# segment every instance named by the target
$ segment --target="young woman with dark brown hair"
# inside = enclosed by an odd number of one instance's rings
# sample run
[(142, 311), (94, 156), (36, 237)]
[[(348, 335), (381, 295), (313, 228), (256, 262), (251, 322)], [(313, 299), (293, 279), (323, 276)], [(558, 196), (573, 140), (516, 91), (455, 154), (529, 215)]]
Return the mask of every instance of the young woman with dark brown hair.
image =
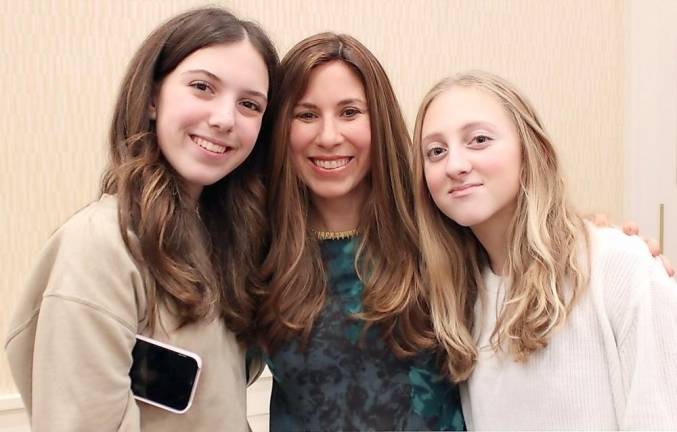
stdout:
[[(77, 213), (55, 232), (39, 258), (26, 289), (21, 294), (6, 347), (12, 371), (35, 431), (131, 431), (246, 430), (245, 367), (243, 345), (250, 329), (255, 305), (248, 292), (264, 229), (264, 191), (258, 166), (267, 149), (258, 142), (278, 61), (274, 46), (259, 27), (218, 8), (203, 8), (177, 15), (154, 31), (142, 44), (130, 64), (117, 101), (110, 134), (110, 162), (103, 178), (100, 199)], [(136, 401), (132, 396), (129, 373), (137, 333), (200, 354), (203, 364), (193, 406), (182, 416)]]
[(268, 205), (271, 228), (270, 250), (262, 268), (262, 276), (270, 286), (263, 292), (259, 321), (260, 338), (274, 376), (270, 416), (270, 430), (418, 430), (460, 429), (464, 428), (457, 387), (437, 373), (435, 358), (435, 339), (430, 322), (425, 290), (418, 271), (418, 242), (413, 210), (413, 195), (410, 183), (410, 140), (395, 94), (381, 65), (369, 50), (351, 36), (326, 33), (309, 37), (293, 47), (281, 62), (280, 87), (268, 174), (271, 178)]

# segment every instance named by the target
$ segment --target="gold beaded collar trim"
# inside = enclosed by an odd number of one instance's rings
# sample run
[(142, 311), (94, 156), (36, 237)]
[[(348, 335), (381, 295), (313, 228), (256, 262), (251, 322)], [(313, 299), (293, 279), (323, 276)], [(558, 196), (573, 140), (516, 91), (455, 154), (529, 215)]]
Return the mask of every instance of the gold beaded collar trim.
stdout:
[(346, 239), (351, 238), (357, 235), (358, 231), (357, 229), (353, 229), (345, 231), (318, 231), (312, 230), (318, 240), (333, 240)]

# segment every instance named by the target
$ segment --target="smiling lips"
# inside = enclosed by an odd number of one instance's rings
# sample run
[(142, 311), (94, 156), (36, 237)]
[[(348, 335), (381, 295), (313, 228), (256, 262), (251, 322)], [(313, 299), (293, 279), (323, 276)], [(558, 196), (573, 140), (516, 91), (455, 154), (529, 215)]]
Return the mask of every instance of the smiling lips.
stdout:
[(482, 183), (468, 183), (453, 187), (448, 193), (453, 197), (458, 197), (467, 195), (471, 193), (473, 189), (482, 185)]
[(352, 157), (342, 157), (338, 158), (326, 159), (312, 158), (312, 157), (308, 159), (316, 166), (322, 169), (327, 170), (333, 170), (341, 168), (347, 165), (352, 159)]
[(229, 148), (228, 146), (194, 135), (190, 135), (193, 142), (202, 148), (212, 153), (219, 154), (224, 154)]

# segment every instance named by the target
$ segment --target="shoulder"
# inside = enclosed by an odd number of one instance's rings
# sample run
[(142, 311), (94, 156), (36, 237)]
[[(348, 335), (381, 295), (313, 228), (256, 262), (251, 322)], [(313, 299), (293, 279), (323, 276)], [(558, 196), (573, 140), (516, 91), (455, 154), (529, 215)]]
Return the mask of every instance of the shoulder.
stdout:
[(135, 328), (145, 307), (145, 288), (143, 275), (125, 245), (120, 232), (117, 215), (117, 201), (111, 196), (104, 197), (77, 212), (53, 234), (37, 258), (27, 282), (16, 303), (12, 323), (13, 333), (20, 332), (36, 320), (47, 303), (57, 308), (66, 309), (73, 305), (101, 316), (107, 316), (129, 328)]
[[(54, 296), (76, 299), (92, 304), (113, 302), (117, 298), (123, 297), (132, 300), (139, 296), (139, 291), (143, 289), (142, 274), (135, 260), (125, 244), (119, 228), (117, 200), (113, 196), (105, 195), (103, 197), (77, 212), (53, 234), (39, 258), (31, 276), (30, 285), (37, 290), (44, 290), (44, 296)], [(129, 241), (136, 241), (132, 236)]]
[(630, 281), (637, 277), (646, 279), (662, 274), (666, 275), (660, 264), (651, 254), (645, 242), (637, 236), (628, 236), (618, 229), (610, 228), (590, 228), (592, 270), (606, 274), (612, 272), (622, 279)]
[(55, 232), (49, 242), (56, 240), (61, 241), (67, 240), (67, 244), (86, 245), (90, 245), (95, 244), (99, 246), (103, 245), (112, 246), (123, 242), (118, 221), (118, 209), (117, 200), (114, 196), (108, 195), (103, 195), (100, 199), (91, 203), (73, 215), (59, 228)]
[(647, 305), (663, 302), (674, 304), (677, 297), (677, 283), (667, 275), (659, 260), (653, 257), (644, 241), (636, 236), (628, 236), (616, 229), (606, 228), (591, 228), (591, 289), (601, 296), (605, 310), (614, 326), (622, 334), (622, 329), (627, 327), (635, 315)]
[(624, 234), (621, 230), (614, 228), (607, 228), (589, 227), (590, 236), (596, 255), (609, 259), (615, 257), (626, 257), (629, 259), (633, 257), (641, 259), (651, 258), (651, 255), (645, 242), (639, 236), (631, 236)]
[[(110, 195), (104, 195), (98, 200), (81, 209), (56, 230), (49, 240), (43, 253), (54, 255), (55, 263), (70, 263), (74, 262), (91, 266), (99, 265), (115, 268), (122, 266), (135, 266), (133, 257), (123, 239), (119, 224), (117, 199)], [(128, 230), (129, 242), (136, 242), (136, 236)]]

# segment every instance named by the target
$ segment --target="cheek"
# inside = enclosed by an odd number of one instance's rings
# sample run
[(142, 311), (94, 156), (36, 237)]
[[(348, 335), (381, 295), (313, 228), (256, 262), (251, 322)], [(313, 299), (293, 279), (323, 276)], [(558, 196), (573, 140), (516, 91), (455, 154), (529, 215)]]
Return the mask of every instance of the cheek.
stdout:
[(196, 119), (201, 117), (205, 109), (204, 103), (198, 99), (176, 89), (173, 87), (161, 93), (158, 103), (158, 121), (162, 121), (163, 123), (173, 125), (190, 123)]
[(490, 175), (503, 181), (508, 181), (513, 177), (515, 173), (519, 172), (520, 162), (519, 155), (512, 149), (496, 149), (493, 151), (487, 151), (477, 154), (473, 164), (477, 168), (482, 170), (485, 175)]
[(371, 128), (368, 119), (358, 120), (351, 122), (344, 132), (344, 135), (349, 139), (352, 144), (361, 150), (369, 151), (371, 146)]
[(506, 180), (512, 187), (514, 189), (519, 187), (521, 167), (522, 163), (521, 158), (521, 150), (517, 144), (514, 144), (516, 148), (512, 148), (510, 152), (506, 152), (504, 158), (505, 162), (505, 174)]
[(447, 217), (452, 217), (454, 208), (452, 203), (451, 207), (448, 197), (448, 179), (444, 167), (440, 164), (426, 164), (424, 170), (424, 174), (427, 187), (434, 206)]
[(290, 129), (289, 142), (290, 148), (289, 148), (291, 156), (297, 156), (304, 150), (307, 148), (312, 140), (313, 133), (312, 132), (312, 125), (299, 122), (293, 121)]
[(262, 121), (262, 117), (245, 117), (242, 122), (243, 126), (241, 132), (241, 137), (246, 146), (253, 147), (255, 144), (259, 134), (261, 126)]
[(521, 156), (520, 152), (511, 149), (511, 151), (502, 152), (489, 160), (486, 160), (483, 166), (485, 173), (492, 173), (501, 193), (507, 199), (512, 199), (516, 198), (519, 191), (521, 163)]
[(436, 197), (440, 192), (443, 187), (444, 183), (444, 173), (440, 170), (438, 166), (426, 163), (424, 167), (424, 175), (427, 187), (431, 194), (431, 196)]

